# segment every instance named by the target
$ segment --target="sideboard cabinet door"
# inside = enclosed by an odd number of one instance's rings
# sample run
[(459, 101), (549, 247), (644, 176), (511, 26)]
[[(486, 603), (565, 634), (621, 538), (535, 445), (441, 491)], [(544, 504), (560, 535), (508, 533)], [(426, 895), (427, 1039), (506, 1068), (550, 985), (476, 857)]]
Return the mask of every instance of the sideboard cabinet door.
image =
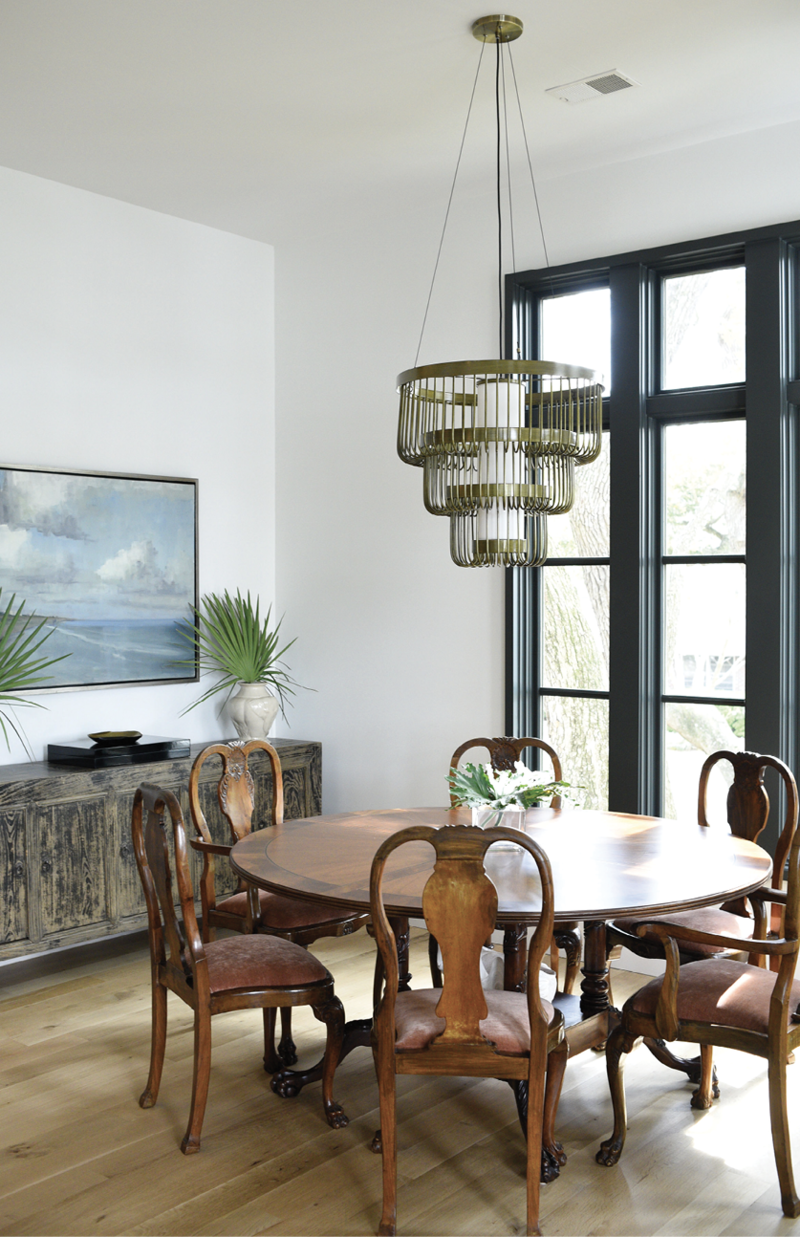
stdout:
[[(131, 839), (131, 814), (136, 787), (149, 781), (177, 794), (188, 823), (188, 781), (192, 763), (204, 746), (198, 743), (184, 759), (104, 769), (82, 769), (36, 762), (0, 767), (0, 961), (147, 927), (146, 912)], [(286, 790), (285, 819), (315, 815), (321, 812), (321, 748), (319, 743), (278, 739), (273, 742), (279, 754)], [(215, 794), (220, 766), (209, 760), (202, 773), (201, 794), (212, 834), (219, 841), (231, 840)], [(252, 763), (255, 791), (255, 828), (268, 824), (271, 789), (270, 761), (256, 757)], [(218, 893), (223, 896), (237, 883), (225, 859), (216, 864)], [(192, 850), (190, 857), (196, 890), (202, 866), (202, 857)]]
[(109, 901), (109, 885), (107, 877), (107, 835), (104, 796), (78, 798), (38, 804), (33, 812), (35, 844), (39, 874), (41, 932), (43, 939), (59, 935), (67, 929), (112, 923), (113, 914)]
[(28, 879), (26, 841), (27, 837), (24, 807), (0, 809), (0, 880), (2, 884), (0, 891), (0, 945), (22, 941), (29, 936), (27, 883)]

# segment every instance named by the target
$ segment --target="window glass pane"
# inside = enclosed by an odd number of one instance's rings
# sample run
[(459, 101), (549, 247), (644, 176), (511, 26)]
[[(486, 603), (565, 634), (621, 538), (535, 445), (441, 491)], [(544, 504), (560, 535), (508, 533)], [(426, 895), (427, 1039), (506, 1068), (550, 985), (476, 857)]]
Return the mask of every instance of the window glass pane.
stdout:
[(717, 695), (743, 698), (745, 677), (745, 568), (743, 564), (698, 564), (687, 565), (669, 564), (665, 569), (666, 590), (664, 688), (666, 694)]
[(745, 382), (745, 270), (744, 266), (663, 278), (663, 326), (662, 389), (668, 389)]
[(560, 757), (564, 780), (576, 788), (575, 798), (586, 809), (608, 810), (608, 700), (543, 696), (542, 700), (543, 710), (543, 736)]
[(664, 433), (666, 514), (665, 551), (667, 555), (710, 554), (737, 554), (745, 552), (745, 420), (667, 426)]
[(575, 468), (575, 500), (570, 511), (562, 515), (548, 517), (548, 556), (552, 558), (581, 557), (608, 557), (610, 550), (610, 434), (604, 431), (602, 438), (602, 449), (599, 458), (591, 464)]
[(544, 645), (543, 686), (583, 690), (608, 690), (608, 665), (609, 567), (601, 566), (545, 567), (542, 574), (544, 589)]
[[(727, 705), (669, 704), (665, 704), (665, 813), (667, 817), (696, 821), (699, 777), (702, 765), (707, 756), (718, 750), (740, 751), (744, 746), (745, 709)], [(707, 797), (708, 818), (711, 823), (726, 823), (726, 793), (732, 780), (732, 768), (729, 762), (721, 761), (713, 768), (709, 781)]]
[(543, 298), (541, 302), (541, 359), (583, 366), (599, 371), (599, 380), (604, 384), (604, 396), (610, 393), (610, 293), (608, 288), (597, 288), (555, 297)]

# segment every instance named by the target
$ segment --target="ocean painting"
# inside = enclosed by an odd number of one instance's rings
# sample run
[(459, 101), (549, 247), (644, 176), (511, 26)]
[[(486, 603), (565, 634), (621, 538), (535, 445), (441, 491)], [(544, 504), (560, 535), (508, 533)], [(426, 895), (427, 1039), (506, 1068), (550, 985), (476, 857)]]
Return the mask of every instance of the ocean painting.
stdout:
[(51, 634), (41, 652), (48, 657), (70, 654), (51, 669), (52, 676), (41, 688), (80, 687), (197, 679), (195, 662), (181, 665), (190, 655), (176, 628), (191, 617), (191, 607), (197, 605), (196, 554), (196, 481), (0, 467), (0, 584), (3, 607), (15, 592), (18, 604), (25, 599), (24, 614), (44, 618)]

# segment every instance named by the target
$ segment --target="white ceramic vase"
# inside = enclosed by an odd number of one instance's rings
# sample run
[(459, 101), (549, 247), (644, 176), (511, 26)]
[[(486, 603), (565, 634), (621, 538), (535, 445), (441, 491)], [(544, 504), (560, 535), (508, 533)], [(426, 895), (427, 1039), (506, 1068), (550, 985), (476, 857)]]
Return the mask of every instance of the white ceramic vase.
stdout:
[(245, 742), (254, 739), (267, 739), (279, 709), (279, 702), (272, 694), (266, 684), (258, 682), (254, 683), (241, 682), (237, 692), (227, 702), (227, 711), (240, 739)]

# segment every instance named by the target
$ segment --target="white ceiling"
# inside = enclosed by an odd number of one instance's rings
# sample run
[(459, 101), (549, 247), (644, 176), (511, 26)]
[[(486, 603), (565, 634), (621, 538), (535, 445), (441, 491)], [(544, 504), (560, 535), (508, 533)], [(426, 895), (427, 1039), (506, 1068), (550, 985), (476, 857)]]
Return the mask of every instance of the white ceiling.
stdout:
[[(451, 179), (481, 45), (470, 37), (471, 21), (487, 12), (474, 0), (74, 0), (0, 0), (0, 164), (258, 239), (272, 241), (303, 194), (324, 197), (374, 180), (407, 187), (411, 181), (446, 192)], [(797, 55), (800, 39), (799, 0), (514, 0), (512, 11), (525, 22), (525, 34), (512, 48), (534, 168), (540, 180), (800, 118)], [(491, 175), (493, 47), (487, 48), (463, 176)], [(543, 94), (548, 87), (616, 68), (641, 86), (573, 107)]]

